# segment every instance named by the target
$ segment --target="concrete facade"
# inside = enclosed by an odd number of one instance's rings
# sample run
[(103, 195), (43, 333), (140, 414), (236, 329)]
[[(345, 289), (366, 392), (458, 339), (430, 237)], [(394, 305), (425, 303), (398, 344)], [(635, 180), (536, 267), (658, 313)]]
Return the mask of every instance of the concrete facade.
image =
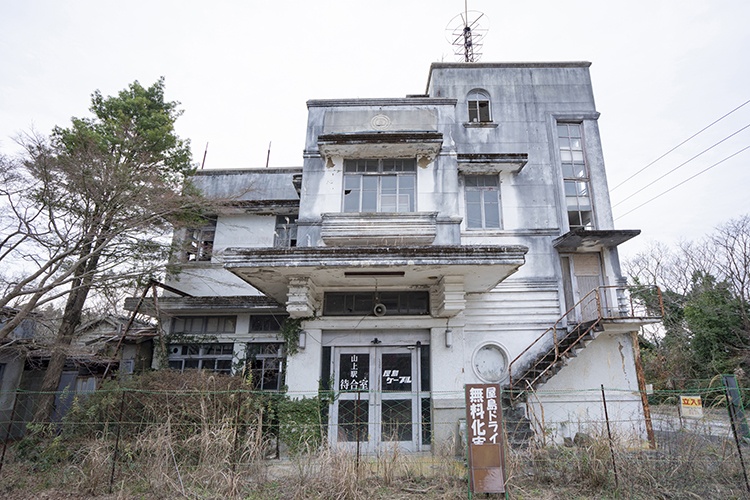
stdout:
[[(539, 392), (506, 403), (526, 413), (531, 428), (559, 440), (590, 429), (585, 422), (602, 418), (583, 397), (560, 398), (546, 391), (584, 391), (604, 385), (619, 392), (610, 412), (626, 423), (617, 431), (640, 440), (646, 433), (632, 339), (643, 320), (628, 312), (616, 246), (639, 232), (614, 229), (588, 63), (462, 64), (436, 63), (431, 66), (425, 94), (393, 99), (308, 100), (308, 126), (302, 168), (200, 171), (192, 181), (208, 196), (226, 200), (207, 233), (210, 256), (187, 255), (167, 284), (187, 295), (164, 294), (160, 305), (173, 343), (188, 332), (206, 334), (204, 343), (230, 343), (236, 373), (250, 352), (282, 340), (272, 318), (301, 318), (300, 351), (281, 360), (283, 383), (294, 397), (313, 396), (322, 388), (341, 392), (329, 411), (329, 441), (335, 445), (351, 445), (353, 424), (346, 412), (358, 407), (367, 418), (366, 449), (395, 438), (407, 450), (424, 450), (454, 443), (465, 412), (462, 389), (466, 383), (496, 382), (507, 387), (548, 351), (560, 332), (575, 332), (577, 324), (596, 323), (596, 327), (551, 374), (530, 384)], [(190, 355), (173, 350), (169, 366), (185, 366)], [(410, 377), (389, 382), (395, 365)], [(211, 330), (211, 317), (228, 318), (218, 330)], [(597, 313), (581, 300), (596, 294)], [(255, 357), (251, 368), (264, 378), (263, 366)], [(355, 399), (347, 390), (352, 384), (359, 389)], [(547, 414), (544, 422), (529, 415)], [(189, 331), (183, 319), (194, 318)], [(201, 362), (215, 363), (206, 353)], [(397, 423), (386, 427), (386, 417)]]

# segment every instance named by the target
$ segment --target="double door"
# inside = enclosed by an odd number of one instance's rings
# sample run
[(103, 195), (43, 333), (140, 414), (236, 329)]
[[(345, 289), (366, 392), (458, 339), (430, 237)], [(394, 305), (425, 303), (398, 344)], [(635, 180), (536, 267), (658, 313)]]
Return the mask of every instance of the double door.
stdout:
[(332, 445), (359, 450), (364, 453), (374, 452), (383, 447), (397, 446), (407, 451), (419, 451), (429, 445), (429, 418), (430, 408), (428, 380), (424, 380), (427, 367), (421, 365), (426, 362), (429, 346), (407, 346), (334, 347), (332, 354), (333, 369), (336, 397), (331, 407), (329, 437)]

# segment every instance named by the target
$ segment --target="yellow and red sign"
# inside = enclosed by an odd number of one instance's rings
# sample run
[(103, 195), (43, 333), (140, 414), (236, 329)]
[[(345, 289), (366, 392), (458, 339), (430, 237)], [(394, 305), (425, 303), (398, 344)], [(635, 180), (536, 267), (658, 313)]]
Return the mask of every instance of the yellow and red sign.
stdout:
[(702, 418), (703, 416), (701, 396), (694, 396), (680, 395), (680, 416), (688, 418)]

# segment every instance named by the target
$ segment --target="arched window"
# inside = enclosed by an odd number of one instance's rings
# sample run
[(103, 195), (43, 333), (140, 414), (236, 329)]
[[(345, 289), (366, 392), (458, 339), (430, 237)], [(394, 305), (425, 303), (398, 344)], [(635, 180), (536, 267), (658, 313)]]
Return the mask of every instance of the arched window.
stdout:
[(491, 122), (490, 103), (490, 96), (485, 90), (475, 89), (470, 91), (467, 97), (468, 105), (468, 112), (469, 122), (474, 123), (487, 122)]

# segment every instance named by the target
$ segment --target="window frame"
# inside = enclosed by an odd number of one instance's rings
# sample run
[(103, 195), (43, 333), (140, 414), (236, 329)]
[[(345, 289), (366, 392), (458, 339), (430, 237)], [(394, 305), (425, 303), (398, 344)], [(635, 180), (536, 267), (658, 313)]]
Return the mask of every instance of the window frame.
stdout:
[(291, 248), (297, 246), (297, 225), (298, 215), (294, 214), (288, 215), (276, 215), (276, 219), (274, 233), (274, 248)]
[(210, 262), (212, 257), (217, 227), (217, 217), (208, 217), (204, 226), (200, 227), (186, 229), (184, 248), (184, 262)]
[[(282, 390), (285, 382), (286, 350), (283, 342), (277, 341), (270, 342), (251, 342), (246, 345), (246, 364), (253, 390), (268, 392), (278, 392)], [(272, 387), (267, 386), (266, 381), (276, 380)]]
[[(417, 208), (417, 165), (416, 158), (354, 158), (356, 159), (344, 159), (342, 201), (342, 213), (396, 213), (415, 212)], [(389, 178), (395, 178), (395, 186), (384, 185)], [(393, 201), (386, 205), (385, 197), (392, 197)], [(395, 207), (391, 210), (383, 208)], [(406, 196), (406, 202), (401, 200)]]
[(491, 100), (490, 94), (486, 90), (477, 88), (478, 89), (472, 89), (467, 95), (467, 109), (468, 123), (493, 123), (492, 117)]
[[(586, 159), (583, 123), (579, 121), (558, 121), (554, 124), (556, 128), (557, 148), (560, 162), (563, 185), (563, 197), (569, 230), (582, 229), (595, 229), (595, 221), (589, 169)], [(564, 127), (565, 135), (560, 134)]]
[[(234, 354), (234, 343), (230, 342), (216, 342), (214, 343), (173, 343), (169, 345), (169, 349), (168, 364), (169, 368), (178, 370), (183, 372), (187, 369), (209, 370), (215, 373), (222, 373), (231, 374), (233, 370)], [(217, 349), (221, 349), (219, 353), (213, 352)], [(186, 366), (188, 363), (196, 366)], [(213, 366), (209, 367), (209, 363)]]
[[(237, 319), (237, 315), (201, 315), (199, 316), (177, 316), (172, 319), (172, 326), (171, 331), (172, 335), (195, 336), (206, 336), (222, 334), (236, 334)], [(200, 321), (200, 329), (192, 326)], [(213, 321), (218, 322), (215, 329), (211, 324)], [(226, 323), (231, 321), (232, 326), (230, 329)], [(224, 327), (220, 328), (219, 322), (224, 322)], [(179, 327), (181, 321), (185, 326), (182, 328)], [(189, 322), (189, 329), (187, 326)]]
[(416, 290), (409, 291), (333, 291), (324, 293), (323, 316), (356, 316), (373, 315), (373, 309), (376, 304), (386, 305), (385, 316), (406, 315), (430, 315), (430, 297), (428, 291)]
[[(501, 180), (499, 175), (495, 174), (468, 174), (463, 176), (464, 190), (465, 226), (467, 230), (475, 231), (490, 230), (499, 230), (503, 229), (502, 212)], [(472, 225), (470, 204), (478, 205), (480, 210), (480, 226)], [(487, 216), (493, 201), (496, 203), (497, 217), (497, 225), (489, 225)], [(480, 193), (480, 198), (478, 202), (470, 201), (470, 193)], [(488, 185), (487, 181), (492, 178), (496, 185)], [(478, 185), (469, 185), (471, 180), (476, 180)], [(479, 185), (480, 179), (484, 185)]]

